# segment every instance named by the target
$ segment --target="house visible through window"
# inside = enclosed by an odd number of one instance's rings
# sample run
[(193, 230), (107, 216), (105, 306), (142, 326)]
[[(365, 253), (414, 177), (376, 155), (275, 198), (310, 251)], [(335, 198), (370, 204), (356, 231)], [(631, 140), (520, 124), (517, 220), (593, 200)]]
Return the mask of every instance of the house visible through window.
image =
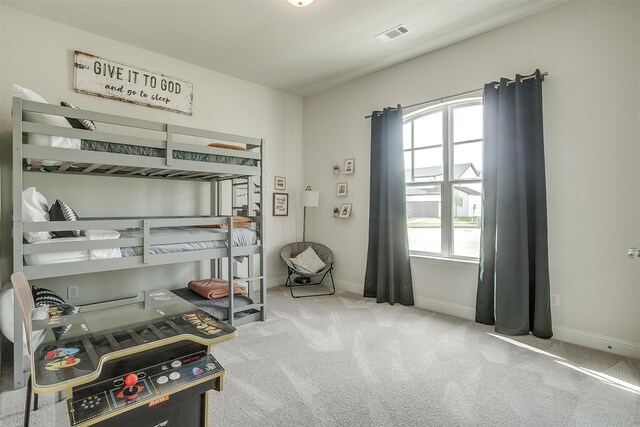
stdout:
[(456, 258), (479, 258), (481, 204), (483, 112), (482, 101), (479, 97), (442, 104), (406, 115), (403, 130), (409, 245), (412, 254), (428, 254)]

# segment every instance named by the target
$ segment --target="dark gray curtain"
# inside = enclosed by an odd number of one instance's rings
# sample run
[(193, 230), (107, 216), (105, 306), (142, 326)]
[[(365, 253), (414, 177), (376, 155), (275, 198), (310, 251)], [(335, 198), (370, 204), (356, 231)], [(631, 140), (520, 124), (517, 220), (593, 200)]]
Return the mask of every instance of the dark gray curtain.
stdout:
[(490, 83), (484, 86), (484, 143), (482, 237), (476, 307), (476, 322), (494, 324), (497, 332), (512, 335), (532, 334), (541, 338), (552, 337), (548, 259), (546, 190), (542, 109), (542, 77), (537, 69), (534, 78), (525, 80), (519, 74), (511, 85), (506, 78), (498, 83)]
[(371, 147), (369, 239), (364, 291), (364, 296), (376, 298), (377, 302), (399, 303), (403, 305), (414, 305), (410, 265), (406, 213), (406, 198), (402, 128), (403, 124), (402, 112), (398, 104), (398, 108), (385, 108), (382, 112), (374, 111), (371, 118)]

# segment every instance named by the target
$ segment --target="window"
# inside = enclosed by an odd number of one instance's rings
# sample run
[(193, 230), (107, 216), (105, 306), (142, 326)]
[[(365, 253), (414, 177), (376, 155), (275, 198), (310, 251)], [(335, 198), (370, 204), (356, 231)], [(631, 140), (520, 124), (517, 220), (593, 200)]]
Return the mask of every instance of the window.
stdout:
[(483, 125), (483, 106), (480, 97), (456, 101), (421, 110), (405, 116), (403, 134), (407, 203), (409, 247), (412, 254), (428, 254), (454, 258), (468, 258), (475, 259), (479, 258), (481, 204)]

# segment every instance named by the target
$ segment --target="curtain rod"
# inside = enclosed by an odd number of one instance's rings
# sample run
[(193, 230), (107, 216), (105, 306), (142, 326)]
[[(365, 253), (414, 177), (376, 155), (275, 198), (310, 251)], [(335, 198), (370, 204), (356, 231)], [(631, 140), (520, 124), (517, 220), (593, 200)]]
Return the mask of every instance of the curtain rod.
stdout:
[[(463, 92), (445, 97), (433, 99), (431, 100), (409, 105), (405, 106), (401, 106), (401, 108), (411, 108), (428, 104), (439, 102), (465, 95), (467, 95), (484, 90), (484, 88), (475, 89)], [(537, 78), (534, 74), (520, 78), (521, 81), (528, 80)], [(545, 77), (549, 73), (546, 71), (541, 74), (541, 79), (543, 82)], [(510, 84), (515, 83), (516, 79), (507, 81), (507, 85)], [(368, 119), (372, 117), (372, 115), (367, 115), (364, 119)], [(499, 84), (495, 84), (495, 88), (499, 88)], [(392, 108), (397, 108), (395, 107), (389, 107)]]

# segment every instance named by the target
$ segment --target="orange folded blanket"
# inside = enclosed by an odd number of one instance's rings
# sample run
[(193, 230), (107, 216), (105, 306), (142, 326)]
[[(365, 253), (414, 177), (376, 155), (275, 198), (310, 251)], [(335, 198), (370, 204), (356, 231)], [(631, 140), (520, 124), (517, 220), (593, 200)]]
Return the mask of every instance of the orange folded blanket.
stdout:
[[(253, 225), (253, 221), (251, 218), (239, 216), (234, 216), (232, 222), (233, 220), (233, 228), (249, 228)], [(201, 228), (225, 228), (228, 226), (225, 224), (216, 224), (214, 225), (201, 225), (195, 226)]]
[[(188, 288), (207, 299), (214, 299), (228, 296), (228, 283), (226, 280), (214, 278), (206, 279), (190, 281), (188, 284)], [(233, 291), (234, 295), (237, 294), (247, 295), (247, 286), (235, 283), (233, 285)]]
[(220, 143), (211, 143), (207, 145), (211, 147), (230, 149), (245, 151), (247, 151), (248, 150), (244, 147), (239, 146), (230, 144)]

